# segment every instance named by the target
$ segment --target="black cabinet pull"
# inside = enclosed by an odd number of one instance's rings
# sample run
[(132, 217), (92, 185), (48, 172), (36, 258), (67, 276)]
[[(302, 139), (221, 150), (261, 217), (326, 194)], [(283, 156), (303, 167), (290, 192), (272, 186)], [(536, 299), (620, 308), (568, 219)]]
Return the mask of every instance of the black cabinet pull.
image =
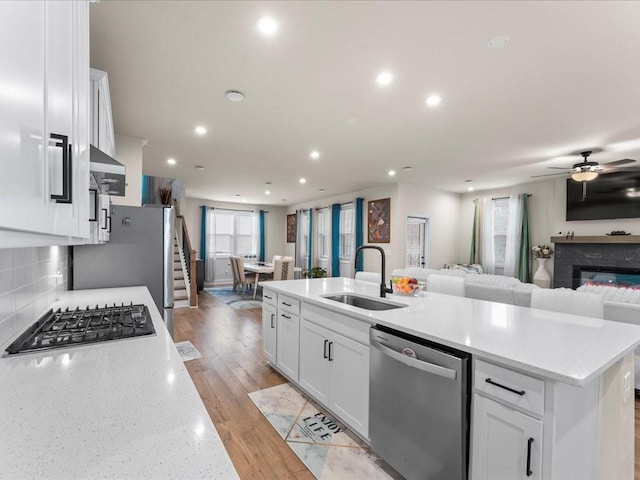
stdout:
[(107, 221), (108, 225), (107, 229), (107, 233), (111, 233), (111, 216), (107, 216)]
[(291, 319), (291, 317), (284, 314), (281, 314), (281, 316), (287, 319)]
[(291, 307), (292, 305), (285, 302), (282, 302), (282, 304), (286, 306)]
[(325, 339), (324, 342), (324, 358), (326, 359), (328, 358), (327, 349), (328, 344), (328, 340)]
[(274, 324), (274, 320), (275, 316), (274, 314), (271, 314), (271, 328), (275, 328)]
[(67, 204), (72, 203), (72, 190), (71, 186), (72, 180), (72, 146), (68, 141), (68, 136), (59, 134), (51, 133), (50, 137), (56, 141), (54, 146), (62, 149), (63, 158), (62, 161), (62, 177), (63, 183), (62, 194), (51, 194), (50, 198), (58, 203), (63, 203)]
[(504, 385), (498, 383), (491, 380), (491, 378), (488, 378), (485, 380), (487, 384), (488, 383), (493, 385), (511, 392), (521, 396), (525, 395), (526, 391), (522, 390), (519, 391)]
[(97, 222), (98, 218), (98, 194), (96, 189), (89, 189), (90, 201), (90, 205), (93, 200), (93, 212), (91, 212), (91, 215), (89, 219), (89, 222)]
[(526, 472), (526, 476), (531, 476), (533, 473), (531, 469), (531, 458), (532, 444), (534, 440), (533, 438), (529, 438), (528, 440), (527, 453)]
[(270, 300), (273, 298), (267, 295), (263, 295), (264, 297), (265, 298)]
[(102, 230), (106, 230), (107, 228), (107, 223), (108, 213), (106, 208), (102, 208), (101, 211), (104, 212), (104, 226), (101, 227)]
[(329, 342), (328, 355), (328, 359), (329, 361), (333, 361), (334, 360), (332, 355), (333, 351), (332, 350), (333, 342)]

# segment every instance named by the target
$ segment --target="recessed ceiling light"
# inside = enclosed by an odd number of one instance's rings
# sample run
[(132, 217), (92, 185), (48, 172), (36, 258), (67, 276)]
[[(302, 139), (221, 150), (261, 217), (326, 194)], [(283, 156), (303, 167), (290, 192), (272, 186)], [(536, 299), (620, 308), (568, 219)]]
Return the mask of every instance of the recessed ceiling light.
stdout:
[(242, 200), (243, 203), (246, 203), (247, 201), (244, 197)]
[(394, 176), (396, 175), (396, 171), (394, 170), (389, 170), (388, 173), (389, 176)]
[(205, 169), (205, 167), (201, 165), (197, 165), (199, 166), (195, 166), (196, 169), (200, 171), (206, 170)]
[(376, 78), (376, 83), (380, 86), (386, 87), (392, 83), (394, 77), (393, 76), (390, 72), (381, 72)]
[(473, 186), (469, 186), (467, 189), (469, 192), (474, 191), (474, 187)]
[(502, 35), (498, 35), (489, 40), (488, 45), (489, 48), (493, 49), (497, 49), (506, 47), (510, 42), (510, 36), (503, 34)]
[(244, 95), (241, 91), (230, 90), (226, 92), (226, 94), (227, 98), (231, 101), (235, 102), (239, 102), (243, 101), (244, 97)]
[(436, 106), (440, 104), (442, 100), (441, 96), (436, 94), (435, 94), (428, 96), (426, 100), (426, 104), (429, 106)]
[(257, 19), (256, 24), (257, 29), (262, 33), (266, 35), (273, 35), (278, 29), (278, 25), (277, 21), (273, 18), (268, 16), (262, 16)]
[(318, 159), (320, 157), (320, 153), (319, 152), (314, 150), (310, 153), (310, 157), (313, 159)]
[(200, 135), (204, 135), (207, 133), (207, 129), (203, 126), (196, 126), (194, 130), (196, 134)]
[(306, 183), (306, 179), (304, 178), (300, 178), (299, 181), (299, 183), (303, 184)]
[(267, 190), (264, 192), (266, 195), (270, 195), (272, 193), (268, 190)]
[(167, 158), (167, 163), (170, 165), (174, 165), (176, 164), (176, 160), (173, 158), (169, 158), (168, 160)]

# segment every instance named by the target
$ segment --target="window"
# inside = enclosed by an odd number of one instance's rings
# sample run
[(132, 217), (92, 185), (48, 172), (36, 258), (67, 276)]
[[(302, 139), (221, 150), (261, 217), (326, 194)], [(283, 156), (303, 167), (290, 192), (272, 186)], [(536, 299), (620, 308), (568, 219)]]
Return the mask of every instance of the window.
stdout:
[(406, 221), (405, 248), (405, 267), (423, 267), (427, 264), (426, 259), (426, 244), (427, 218), (421, 217), (413, 217), (409, 216)]
[(258, 237), (257, 215), (252, 212), (247, 212), (215, 209), (209, 210), (208, 225), (208, 255), (215, 257), (222, 257), (234, 255), (257, 255)]
[(344, 261), (351, 261), (353, 256), (354, 240), (354, 212), (353, 203), (348, 203), (350, 204), (341, 205), (340, 216), (340, 259)]
[(507, 237), (509, 218), (509, 198), (500, 198), (492, 200), (493, 214), (493, 228), (494, 250), (494, 257), (495, 267), (503, 270), (505, 265), (505, 260)]
[(330, 216), (330, 212), (329, 208), (323, 208), (318, 210), (317, 219), (317, 251), (318, 259), (322, 261), (327, 261), (330, 256), (330, 235), (331, 231)]

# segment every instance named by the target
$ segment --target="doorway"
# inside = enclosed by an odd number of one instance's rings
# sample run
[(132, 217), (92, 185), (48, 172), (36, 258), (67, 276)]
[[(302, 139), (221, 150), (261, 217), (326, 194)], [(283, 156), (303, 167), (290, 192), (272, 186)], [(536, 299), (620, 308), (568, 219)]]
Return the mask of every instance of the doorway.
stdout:
[(407, 216), (405, 230), (405, 268), (414, 267), (426, 268), (428, 264), (428, 248), (427, 244), (429, 223), (429, 219), (425, 217)]

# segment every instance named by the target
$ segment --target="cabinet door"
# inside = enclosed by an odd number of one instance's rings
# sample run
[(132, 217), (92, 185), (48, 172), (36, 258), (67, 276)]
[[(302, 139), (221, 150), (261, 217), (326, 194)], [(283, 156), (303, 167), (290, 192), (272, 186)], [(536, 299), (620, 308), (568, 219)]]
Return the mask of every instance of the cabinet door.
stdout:
[(272, 305), (263, 302), (262, 311), (263, 342), (265, 355), (268, 361), (276, 365), (277, 327), (277, 309)]
[(294, 381), (298, 382), (299, 350), (299, 325), (300, 323), (299, 316), (278, 310), (279, 313), (277, 321), (277, 354), (276, 365), (287, 375)]
[(301, 323), (300, 346), (300, 385), (305, 389), (319, 402), (325, 405), (329, 405), (329, 369), (328, 352), (330, 332), (319, 326), (303, 319)]
[(474, 394), (472, 453), (472, 479), (477, 480), (509, 480), (526, 479), (533, 480), (541, 478), (542, 425), (540, 421), (498, 403), (485, 397)]
[(52, 230), (53, 220), (47, 208), (48, 203), (43, 144), (45, 136), (44, 111), (45, 50), (44, 43), (45, 2), (0, 2), (0, 53), (0, 143), (0, 164), (2, 171), (0, 178), (0, 199), (2, 203), (0, 210), (0, 228), (47, 233)]
[(368, 439), (369, 391), (369, 348), (363, 345), (338, 334), (332, 334), (329, 345), (330, 381), (329, 393), (330, 391), (329, 407), (354, 429)]

